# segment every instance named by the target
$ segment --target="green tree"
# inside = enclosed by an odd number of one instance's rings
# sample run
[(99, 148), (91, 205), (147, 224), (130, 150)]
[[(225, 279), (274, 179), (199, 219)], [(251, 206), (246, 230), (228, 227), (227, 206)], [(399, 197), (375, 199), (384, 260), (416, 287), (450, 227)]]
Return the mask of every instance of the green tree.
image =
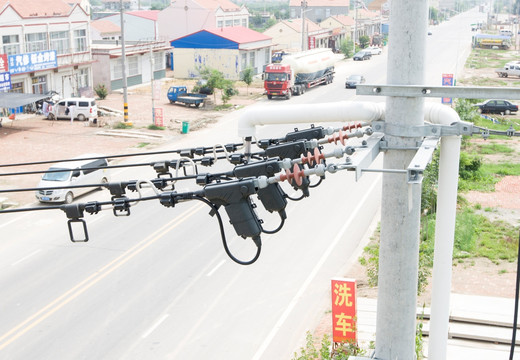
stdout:
[(253, 81), (254, 70), (252, 67), (248, 67), (242, 71), (241, 76), (241, 80), (246, 83), (247, 87), (247, 93), (249, 93), (248, 88), (251, 84)]
[(370, 42), (370, 37), (366, 35), (364, 35), (360, 37), (359, 40), (360, 47), (363, 49), (369, 46)]
[[(203, 79), (207, 80), (207, 86), (213, 89), (218, 89), (221, 91), (222, 101), (226, 104), (230, 97), (236, 93), (236, 91), (233, 86), (233, 82), (229, 79), (225, 79), (224, 75), (221, 71), (211, 68), (205, 67), (200, 70), (200, 74)], [(216, 104), (216, 95), (214, 91), (214, 99)]]
[(340, 52), (344, 54), (345, 58), (350, 58), (353, 54), (353, 45), (351, 41), (346, 39), (344, 40), (342, 40), (340, 44)]

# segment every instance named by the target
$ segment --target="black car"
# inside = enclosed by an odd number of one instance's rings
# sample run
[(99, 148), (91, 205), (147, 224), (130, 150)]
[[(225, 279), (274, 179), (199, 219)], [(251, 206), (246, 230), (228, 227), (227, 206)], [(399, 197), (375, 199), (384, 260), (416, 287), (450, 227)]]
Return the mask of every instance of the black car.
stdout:
[(477, 107), (480, 113), (495, 113), (508, 115), (514, 112), (518, 112), (518, 106), (508, 101), (504, 100), (487, 100), (487, 101), (473, 105)]
[(360, 75), (351, 75), (346, 79), (345, 88), (357, 88), (355, 87), (359, 84), (365, 83), (365, 79), (364, 76)]
[(364, 61), (362, 60), (367, 60), (371, 59), (371, 52), (365, 51), (363, 51), (365, 50), (357, 52), (353, 57), (353, 60), (358, 61), (356, 60)]

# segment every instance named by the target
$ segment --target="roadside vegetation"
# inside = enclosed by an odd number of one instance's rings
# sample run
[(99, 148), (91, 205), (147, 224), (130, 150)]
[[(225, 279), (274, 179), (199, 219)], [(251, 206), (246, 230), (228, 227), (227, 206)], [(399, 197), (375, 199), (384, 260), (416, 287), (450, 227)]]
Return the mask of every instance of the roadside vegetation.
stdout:
[[(514, 145), (518, 142), (516, 138), (492, 135), (484, 142), (474, 140), (482, 138), (476, 134), (472, 137), (463, 137), (459, 169), (459, 194), (457, 206), (455, 237), (453, 255), (454, 265), (465, 260), (480, 257), (487, 258), (497, 265), (504, 261), (512, 262), (516, 261), (518, 245), (518, 228), (505, 221), (491, 221), (485, 214), (496, 210), (492, 208), (485, 209), (483, 214), (481, 204), (472, 205), (464, 199), (464, 195), (467, 191), (494, 192), (496, 184), (506, 175), (520, 176), (520, 163)], [(436, 151), (432, 161), (425, 171), (422, 190), (419, 270), (418, 295), (423, 292), (429, 280), (433, 264), (438, 168), (438, 151)], [(495, 130), (520, 129), (520, 119), (516, 115), (504, 116), (496, 115), (486, 118), (479, 115), (473, 104), (486, 99), (458, 99), (455, 104), (455, 108), (462, 121), (468, 121), (480, 127)], [(506, 62), (511, 61), (507, 51), (495, 50), (474, 50), (467, 62), (467, 67), (476, 68), (502, 67)], [(366, 270), (369, 286), (377, 286), (379, 255), (379, 229), (373, 236), (359, 260)], [(497, 85), (495, 79), (484, 78), (474, 83), (472, 78), (463, 82), (465, 86)]]

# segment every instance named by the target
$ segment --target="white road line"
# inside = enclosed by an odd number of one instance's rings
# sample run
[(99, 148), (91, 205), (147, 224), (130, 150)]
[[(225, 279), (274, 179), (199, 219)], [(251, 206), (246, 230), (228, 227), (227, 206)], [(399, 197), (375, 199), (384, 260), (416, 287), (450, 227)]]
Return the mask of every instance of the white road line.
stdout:
[(169, 314), (165, 314), (154, 323), (147, 331), (142, 334), (141, 338), (145, 339), (147, 337), (158, 327), (162, 324), (161, 323), (165, 321), (169, 316)]
[(31, 214), (27, 213), (26, 214), (19, 216), (14, 219), (3, 224), (0, 224), (0, 228), (8, 225), (25, 217)]
[(291, 301), (288, 306), (264, 341), (261, 345), (252, 359), (253, 360), (259, 360), (279, 330), (305, 292), (308, 287), (335, 247), (342, 238), (344, 234), (359, 214), (359, 212), (377, 184), (379, 184), (379, 176), (372, 184), (361, 200), (359, 202), (349, 218), (344, 224), (334, 239), (324, 253)]
[(22, 258), (17, 261), (11, 264), (13, 265), (10, 266), (15, 266), (20, 263), (26, 260), (35, 255), (41, 251), (41, 249), (38, 249), (36, 250)]
[(210, 277), (215, 271), (225, 263), (225, 260), (220, 260), (222, 261), (218, 263), (206, 276)]

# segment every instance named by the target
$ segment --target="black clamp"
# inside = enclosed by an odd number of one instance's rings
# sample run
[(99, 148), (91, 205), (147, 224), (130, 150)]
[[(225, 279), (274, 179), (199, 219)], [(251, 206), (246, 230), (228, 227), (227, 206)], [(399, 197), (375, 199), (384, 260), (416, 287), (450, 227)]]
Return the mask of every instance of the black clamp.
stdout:
[[(83, 218), (84, 214), (83, 212), (84, 208), (82, 204), (65, 204), (59, 208), (64, 211), (68, 219), (69, 219), (67, 223), (69, 232), (70, 240), (73, 242), (87, 242), (89, 239), (88, 232), (85, 220)], [(74, 237), (74, 233), (72, 227), (74, 223), (81, 223), (83, 230), (83, 238), (79, 239)]]

